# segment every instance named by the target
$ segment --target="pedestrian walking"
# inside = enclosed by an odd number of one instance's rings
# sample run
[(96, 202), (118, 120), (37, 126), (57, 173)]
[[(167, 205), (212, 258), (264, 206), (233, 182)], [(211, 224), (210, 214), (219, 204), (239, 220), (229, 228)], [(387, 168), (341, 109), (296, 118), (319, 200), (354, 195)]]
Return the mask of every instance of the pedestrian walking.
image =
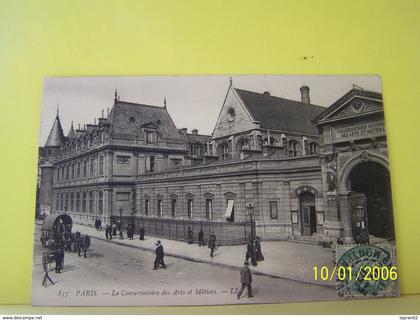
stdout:
[(255, 248), (252, 240), (250, 240), (247, 245), (247, 250), (245, 259), (246, 259), (247, 262), (250, 258), (253, 266), (257, 266), (256, 255)]
[(193, 242), (193, 231), (190, 226), (189, 228), (188, 226), (187, 235), (187, 240), (188, 244), (192, 244)]
[(109, 228), (108, 224), (106, 224), (105, 229), (105, 233), (106, 239), (109, 239)]
[(101, 219), (98, 219), (98, 226), (100, 231), (102, 231), (102, 223)]
[(262, 253), (261, 244), (261, 239), (258, 235), (256, 238), (255, 244), (256, 260), (257, 261), (264, 261), (264, 257)]
[(198, 238), (199, 246), (205, 245), (204, 242), (204, 233), (202, 229), (201, 228), (198, 234)]
[(114, 223), (112, 226), (112, 234), (113, 236), (117, 236), (117, 225)]
[(211, 235), (210, 235), (208, 247), (210, 248), (210, 257), (213, 257), (214, 251), (216, 247), (216, 237), (214, 233), (215, 232), (211, 232)]
[(158, 240), (155, 245), (156, 245), (155, 253), (156, 257), (155, 256), (154, 266), (153, 270), (157, 270), (160, 264), (163, 268), (166, 268), (166, 266), (163, 259), (164, 259), (164, 250), (160, 240)]
[(247, 288), (247, 293), (249, 298), (253, 297), (252, 292), (252, 276), (251, 272), (249, 268), (249, 262), (245, 260), (244, 265), (240, 271), (240, 279), (241, 287), (239, 291), (238, 292), (237, 297), (239, 300), (246, 286)]

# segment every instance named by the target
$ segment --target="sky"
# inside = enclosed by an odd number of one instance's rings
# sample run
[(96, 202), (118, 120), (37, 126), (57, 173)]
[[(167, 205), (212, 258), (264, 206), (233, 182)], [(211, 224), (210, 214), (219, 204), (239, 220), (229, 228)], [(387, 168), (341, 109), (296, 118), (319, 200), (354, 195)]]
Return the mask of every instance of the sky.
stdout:
[[(94, 123), (94, 119), (101, 117), (102, 108), (106, 117), (107, 109), (111, 110), (114, 100), (114, 93), (116, 88), (121, 101), (125, 101), (159, 106), (163, 106), (164, 97), (166, 96), (168, 112), (178, 128), (198, 129), (200, 134), (211, 134), (221, 108), (228, 89), (230, 76), (168, 76), (110, 77), (48, 77), (44, 81), (39, 145), (44, 146), (58, 110), (60, 119), (65, 135), (67, 135), (72, 121), (76, 130), (79, 125)], [(346, 93), (351, 90), (354, 84), (367, 90), (382, 92), (380, 78), (376, 76), (289, 76), (242, 76), (232, 76), (233, 87), (259, 92), (269, 91), (271, 95), (288, 99), (300, 101), (300, 87), (306, 85), (310, 87), (310, 95), (311, 103), (322, 106), (327, 107)]]

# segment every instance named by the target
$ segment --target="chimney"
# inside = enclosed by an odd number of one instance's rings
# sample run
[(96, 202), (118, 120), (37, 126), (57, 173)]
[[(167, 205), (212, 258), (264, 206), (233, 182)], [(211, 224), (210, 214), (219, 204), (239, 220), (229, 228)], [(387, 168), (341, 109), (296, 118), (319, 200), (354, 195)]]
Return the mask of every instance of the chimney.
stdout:
[(192, 129), (191, 132), (193, 135), (197, 135), (198, 133), (198, 129)]
[(310, 89), (308, 86), (303, 86), (300, 88), (301, 94), (301, 102), (303, 103), (310, 104), (310, 97), (309, 93)]
[(264, 91), (263, 94), (267, 96), (270, 96), (270, 92), (268, 91)]

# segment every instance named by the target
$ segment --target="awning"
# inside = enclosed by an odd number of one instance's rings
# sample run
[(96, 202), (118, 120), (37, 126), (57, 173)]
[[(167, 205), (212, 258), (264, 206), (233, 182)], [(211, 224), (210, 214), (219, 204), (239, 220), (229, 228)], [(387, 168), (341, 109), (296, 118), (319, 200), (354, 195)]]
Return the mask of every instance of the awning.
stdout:
[(232, 212), (234, 203), (234, 200), (228, 200), (228, 202), (225, 214), (225, 218), (230, 219), (231, 217)]

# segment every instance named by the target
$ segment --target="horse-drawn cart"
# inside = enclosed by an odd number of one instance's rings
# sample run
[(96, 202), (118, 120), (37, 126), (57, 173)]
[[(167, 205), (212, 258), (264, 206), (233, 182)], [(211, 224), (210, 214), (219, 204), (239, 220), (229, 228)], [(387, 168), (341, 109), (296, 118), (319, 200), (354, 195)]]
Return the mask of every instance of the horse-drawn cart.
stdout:
[(47, 216), (45, 219), (41, 229), (41, 238), (40, 238), (43, 248), (48, 252), (49, 250), (53, 251), (59, 248), (68, 251), (78, 252), (80, 256), (82, 250), (86, 258), (86, 252), (90, 245), (90, 237), (87, 235), (83, 235), (79, 232), (72, 233), (73, 222), (70, 216), (65, 214)]

